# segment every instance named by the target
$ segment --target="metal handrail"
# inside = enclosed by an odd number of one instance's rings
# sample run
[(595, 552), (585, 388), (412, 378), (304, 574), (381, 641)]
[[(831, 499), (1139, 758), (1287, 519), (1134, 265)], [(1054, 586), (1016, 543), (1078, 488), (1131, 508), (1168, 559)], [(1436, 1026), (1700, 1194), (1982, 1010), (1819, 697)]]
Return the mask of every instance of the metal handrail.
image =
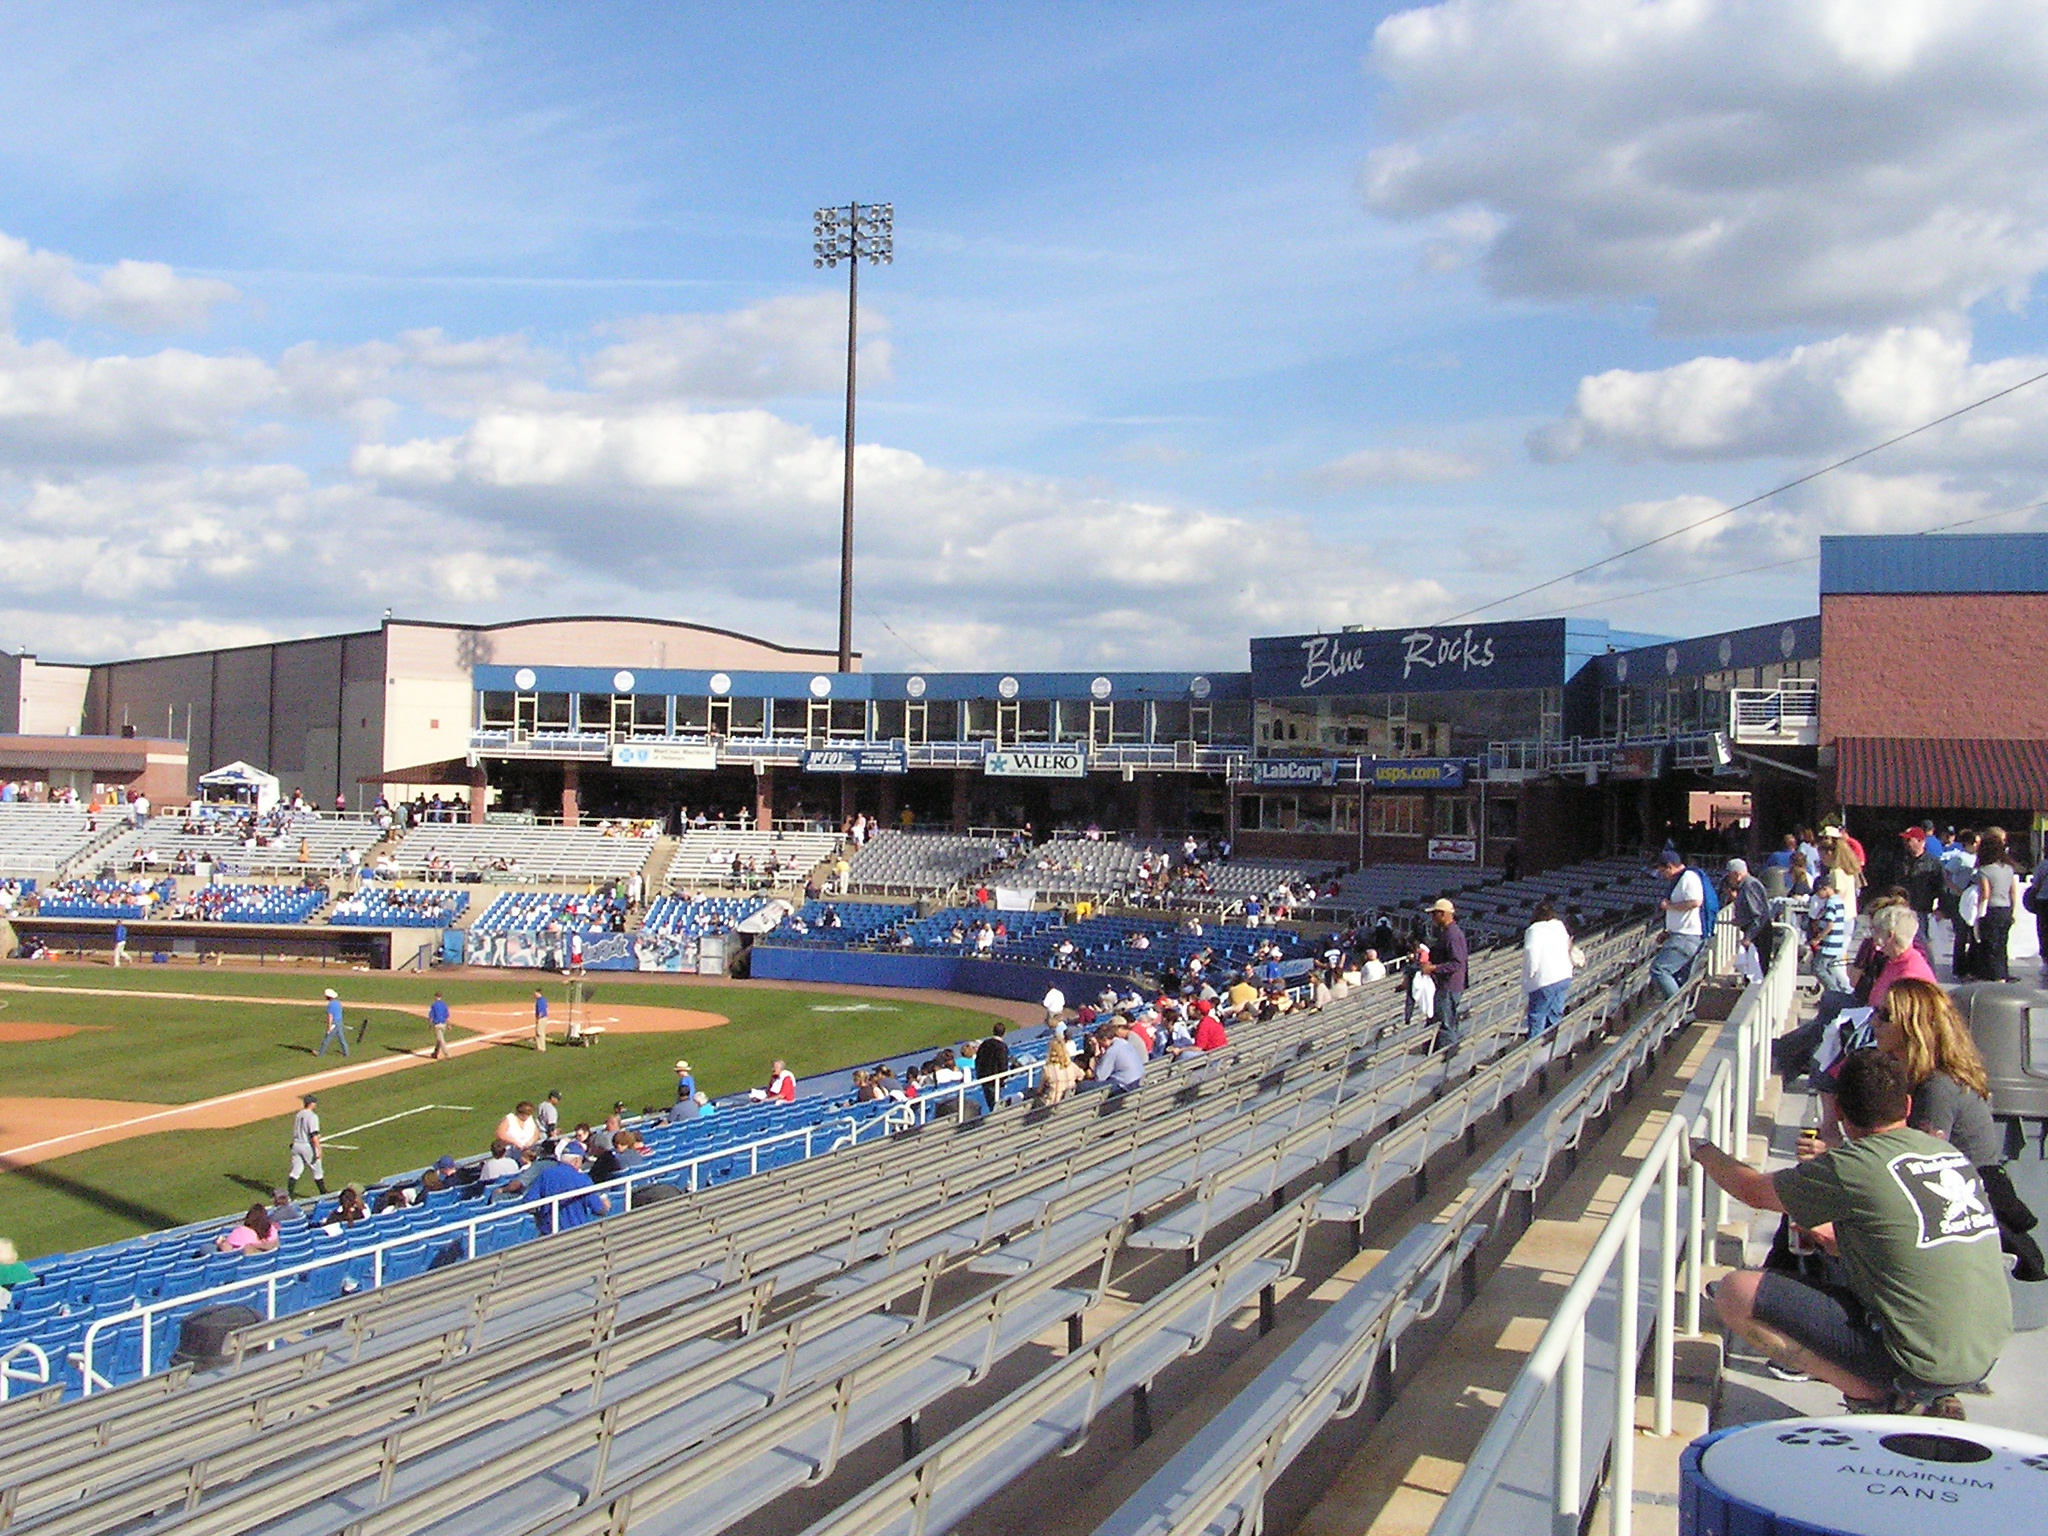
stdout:
[(633, 1187), (669, 1181), (687, 1169), (691, 1192), (699, 1188), (702, 1165), (746, 1156), (750, 1175), (759, 1172), (763, 1150), (800, 1139), (805, 1142), (805, 1160), (814, 1156), (817, 1135), (829, 1127), (843, 1133), (824, 1149), (828, 1152), (859, 1142), (871, 1126), (885, 1128), (886, 1115), (864, 1121), (848, 1115), (688, 1158), (635, 1169), (605, 1183), (566, 1192), (543, 1201), (498, 1204), (465, 1219), (389, 1237), (368, 1245), (274, 1269), (263, 1274), (135, 1305), (124, 1311), (91, 1322), (73, 1358), (80, 1365), (83, 1396), (117, 1384), (94, 1368), (95, 1350), (102, 1331), (142, 1319), (140, 1372), (145, 1377), (152, 1371), (152, 1333), (159, 1314), (231, 1295), (246, 1295), (259, 1286), (264, 1290), (265, 1320), (277, 1318), (278, 1285), (325, 1268), (371, 1260), (371, 1290), (382, 1285), (385, 1256), (391, 1250), (420, 1243), (462, 1240), (466, 1258), (477, 1257), (477, 1232), (488, 1223), (531, 1222), (537, 1213), (546, 1209), (550, 1226), (559, 1230), (562, 1203), (593, 1194), (620, 1193), (623, 1211), (631, 1211)]
[[(1796, 949), (1781, 942), (1770, 973), (1747, 991), (1733, 1020), (1733, 1049), (1715, 1060), (1699, 1113), (1669, 1115), (1563, 1296), (1554, 1315), (1430, 1527), (1431, 1536), (1469, 1536), (1518, 1439), (1554, 1387), (1559, 1395), (1554, 1421), (1551, 1502), (1552, 1536), (1577, 1536), (1581, 1529), (1585, 1423), (1584, 1384), (1588, 1310), (1619, 1262), (1608, 1501), (1612, 1536), (1631, 1536), (1633, 1510), (1642, 1214), (1652, 1190), (1660, 1192), (1654, 1345), (1654, 1434), (1671, 1434), (1676, 1298), (1683, 1286), (1688, 1336), (1698, 1336), (1707, 1201), (1703, 1168), (1690, 1164), (1686, 1258), (1682, 1280), (1677, 1262), (1679, 1186), (1687, 1165), (1683, 1148), (1698, 1134), (1740, 1157), (1746, 1151), (1749, 1113), (1755, 1106), (1772, 1037), (1790, 1007), (1796, 983)], [(1715, 1201), (1717, 1224), (1727, 1218), (1724, 1193)]]
[[(0, 1351), (0, 1402), (5, 1402), (10, 1395), (13, 1383), (20, 1382), (35, 1386), (47, 1386), (51, 1379), (51, 1367), (48, 1354), (42, 1347), (29, 1340), (20, 1340), (4, 1351)], [(27, 1368), (16, 1364), (17, 1357), (32, 1357), (35, 1374), (30, 1374)]]

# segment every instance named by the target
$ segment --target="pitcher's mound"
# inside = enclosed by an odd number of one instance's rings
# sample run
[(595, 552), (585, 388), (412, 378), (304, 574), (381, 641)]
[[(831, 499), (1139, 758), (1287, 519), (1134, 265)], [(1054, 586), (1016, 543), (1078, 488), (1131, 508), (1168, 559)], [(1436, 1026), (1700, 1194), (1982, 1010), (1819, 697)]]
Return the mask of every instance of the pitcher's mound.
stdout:
[[(693, 1031), (717, 1027), (730, 1022), (728, 1017), (711, 1012), (640, 1004), (614, 1003), (606, 996), (585, 1005), (584, 1022), (613, 1033), (657, 1033)], [(450, 1017), (453, 1024), (485, 1034), (512, 1032), (532, 1026), (532, 1007), (513, 1004), (455, 1006)], [(568, 1004), (551, 999), (550, 1033), (557, 1036), (566, 1030), (569, 1020)]]
[(0, 1020), (0, 1043), (24, 1043), (62, 1038), (85, 1029), (103, 1029), (108, 1026), (87, 1026)]

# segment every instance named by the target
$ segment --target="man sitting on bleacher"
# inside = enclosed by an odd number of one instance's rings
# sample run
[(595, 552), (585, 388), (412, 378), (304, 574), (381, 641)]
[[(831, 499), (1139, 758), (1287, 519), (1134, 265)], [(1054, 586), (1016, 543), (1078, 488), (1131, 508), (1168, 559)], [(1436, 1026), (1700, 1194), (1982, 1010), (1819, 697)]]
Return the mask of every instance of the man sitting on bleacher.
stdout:
[(1913, 1104), (1904, 1065), (1875, 1048), (1846, 1057), (1837, 1084), (1837, 1105), (1847, 1144), (1773, 1174), (1752, 1169), (1704, 1141), (1694, 1143), (1693, 1156), (1718, 1185), (1755, 1210), (1785, 1213), (1823, 1248), (1839, 1256), (1846, 1288), (1824, 1287), (1776, 1270), (1740, 1271), (1718, 1281), (1714, 1298), (1724, 1324), (1781, 1363), (1840, 1388), (1849, 1412), (1900, 1412), (1924, 1402), (1931, 1417), (1963, 1419), (1958, 1393), (1988, 1376), (2012, 1330), (2011, 1304), (1998, 1226), (1976, 1170), (1962, 1151), (1906, 1124)]

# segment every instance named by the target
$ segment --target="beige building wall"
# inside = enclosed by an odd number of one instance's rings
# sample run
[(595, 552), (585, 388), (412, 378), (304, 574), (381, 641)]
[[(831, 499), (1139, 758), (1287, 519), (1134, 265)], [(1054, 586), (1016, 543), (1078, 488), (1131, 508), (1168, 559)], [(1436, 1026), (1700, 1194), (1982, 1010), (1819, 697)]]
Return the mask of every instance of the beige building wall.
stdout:
[(761, 640), (685, 623), (638, 619), (593, 617), (530, 620), (477, 628), (392, 621), (385, 626), (384, 767), (394, 769), (463, 757), (469, 750), (472, 667), (483, 665), (779, 671), (835, 669), (836, 652), (781, 647)]
[(80, 732), (87, 687), (91, 674), (91, 667), (40, 663), (32, 654), (19, 657), (13, 730), (23, 735), (69, 736)]

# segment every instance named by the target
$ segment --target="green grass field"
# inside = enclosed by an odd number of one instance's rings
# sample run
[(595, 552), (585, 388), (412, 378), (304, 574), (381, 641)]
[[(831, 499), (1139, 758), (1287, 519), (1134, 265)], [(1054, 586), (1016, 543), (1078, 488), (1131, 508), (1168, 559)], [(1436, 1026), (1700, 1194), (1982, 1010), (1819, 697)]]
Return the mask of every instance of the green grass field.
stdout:
[[(611, 1033), (589, 1050), (556, 1047), (541, 1057), (520, 1041), (321, 1090), (321, 1113), (330, 1140), (350, 1143), (326, 1158), (330, 1189), (419, 1166), (446, 1152), (461, 1158), (486, 1151), (492, 1129), (510, 1104), (560, 1089), (565, 1121), (596, 1120), (621, 1099), (633, 1110), (669, 1104), (676, 1057), (691, 1059), (701, 1088), (717, 1096), (761, 1083), (776, 1056), (803, 1077), (934, 1044), (979, 1038), (991, 1016), (947, 1005), (736, 984), (704, 986), (592, 977), (593, 1015), (612, 1003), (706, 1011), (727, 1016), (726, 1025), (684, 1033)], [(120, 989), (119, 998), (0, 990), (0, 1019), (98, 1026), (58, 1040), (0, 1043), (0, 1093), (178, 1103), (299, 1077), (338, 1063), (310, 1056), (321, 1035), (320, 991), (332, 983), (345, 999), (350, 1036), (367, 1013), (371, 1032), (356, 1058), (431, 1046), (425, 1020), (375, 1004), (424, 1004), (438, 987), (452, 1003), (521, 1007), (531, 999), (533, 983), (334, 973), (183, 968), (124, 971), (74, 966), (0, 966), (0, 983)], [(0, 1173), (0, 1230), (29, 1257), (231, 1212), (283, 1181), (288, 1116), (223, 1130), (181, 1130), (140, 1137)], [(165, 991), (305, 999), (306, 1007), (197, 1001), (154, 996)], [(405, 1117), (350, 1136), (341, 1131), (408, 1111)], [(550, 978), (559, 1028), (563, 983)]]

